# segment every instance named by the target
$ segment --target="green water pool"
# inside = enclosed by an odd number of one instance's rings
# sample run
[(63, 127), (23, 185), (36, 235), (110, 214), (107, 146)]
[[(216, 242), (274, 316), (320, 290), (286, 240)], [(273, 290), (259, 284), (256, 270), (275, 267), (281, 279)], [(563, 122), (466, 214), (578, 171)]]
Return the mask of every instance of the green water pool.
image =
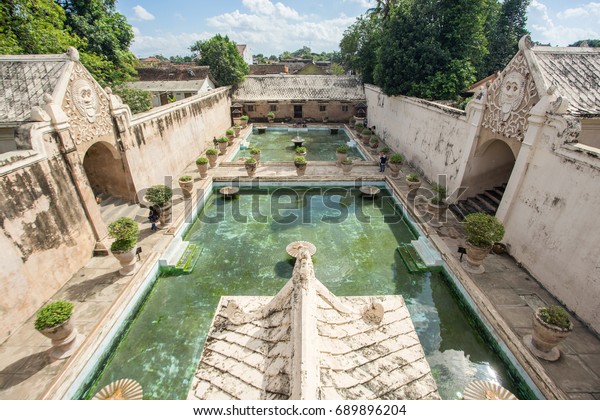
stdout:
[(480, 325), (467, 310), (443, 271), (408, 272), (396, 249), (399, 243), (408, 243), (417, 236), (385, 189), (376, 199), (363, 198), (357, 188), (335, 187), (289, 188), (272, 187), (268, 188), (241, 188), (240, 194), (233, 199), (224, 199), (215, 191), (184, 239), (201, 246), (202, 250), (192, 274), (182, 275), (161, 275), (110, 358), (104, 365), (93, 384), (81, 396), (89, 398), (105, 385), (120, 378), (133, 378), (142, 384), (146, 399), (185, 399), (219, 298), (224, 295), (275, 295), (292, 275), (293, 261), (286, 255), (285, 246), (296, 240), (310, 241), (318, 247), (314, 261), (316, 277), (338, 296), (400, 294), (404, 297), (443, 399), (455, 399), (473, 379), (497, 381), (520, 398), (533, 398), (533, 394), (509, 366), (504, 364)]
[[(330, 129), (308, 129), (308, 131), (297, 131), (293, 129), (267, 129), (265, 133), (259, 134), (257, 129), (255, 128), (233, 159), (235, 161), (241, 158), (250, 157), (249, 149), (257, 146), (261, 151), (261, 161), (267, 161), (290, 162), (296, 157), (294, 144), (291, 140), (299, 135), (304, 141), (303, 145), (307, 148), (307, 153), (306, 158), (310, 161), (336, 161), (336, 148), (351, 141), (344, 129), (339, 129), (336, 134), (330, 134)], [(348, 156), (362, 160), (364, 159), (360, 152), (355, 146), (349, 147)]]

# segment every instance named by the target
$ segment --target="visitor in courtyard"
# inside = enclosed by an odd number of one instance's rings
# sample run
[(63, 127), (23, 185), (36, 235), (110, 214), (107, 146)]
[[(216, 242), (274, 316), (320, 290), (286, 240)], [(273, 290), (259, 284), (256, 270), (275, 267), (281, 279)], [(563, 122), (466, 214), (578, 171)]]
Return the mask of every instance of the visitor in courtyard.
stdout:
[(387, 156), (385, 152), (380, 152), (379, 160), (379, 164), (380, 168), (379, 172), (384, 172), (385, 170), (386, 165), (387, 161)]
[(154, 205), (150, 207), (150, 212), (148, 218), (151, 223), (152, 223), (151, 227), (151, 231), (156, 231), (157, 229), (156, 222), (159, 220), (160, 212), (159, 208)]

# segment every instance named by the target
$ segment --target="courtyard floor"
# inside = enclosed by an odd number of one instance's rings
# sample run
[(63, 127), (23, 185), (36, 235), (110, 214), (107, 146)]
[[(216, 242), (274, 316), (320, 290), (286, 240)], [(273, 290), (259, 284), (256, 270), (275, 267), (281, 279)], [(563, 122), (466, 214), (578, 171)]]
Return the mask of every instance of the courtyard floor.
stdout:
[[(332, 164), (309, 164), (304, 180), (326, 181), (331, 180), (384, 180), (386, 176), (392, 187), (440, 251), (445, 261), (453, 270), (491, 326), (542, 390), (549, 398), (568, 399), (600, 399), (600, 339), (582, 323), (573, 317), (574, 330), (559, 347), (562, 354), (558, 362), (548, 362), (535, 358), (522, 343), (522, 337), (532, 332), (531, 322), (534, 309), (541, 305), (560, 303), (509, 255), (489, 255), (484, 264), (487, 271), (479, 275), (467, 273), (459, 261), (458, 246), (464, 246), (465, 236), (461, 224), (448, 212), (449, 220), (440, 227), (432, 227), (419, 215), (425, 215), (426, 200), (408, 200), (408, 188), (403, 176), (396, 180), (390, 178), (389, 170), (384, 174), (379, 173), (376, 163), (363, 163), (354, 167), (350, 176), (343, 176), (341, 169)], [(141, 269), (135, 276), (125, 277), (118, 275), (119, 264), (113, 256), (91, 258), (56, 294), (52, 300), (62, 298), (76, 302), (75, 323), (80, 333), (88, 337), (104, 326), (107, 314), (129, 285), (145, 273), (145, 269), (156, 261), (173, 237), (170, 229), (152, 232), (146, 218), (147, 210), (136, 206), (124, 204), (113, 206), (106, 202), (102, 210), (105, 218), (113, 221), (115, 216), (128, 215), (140, 223)], [(8, 400), (39, 399), (48, 398), (67, 373), (70, 359), (53, 361), (49, 354), (49, 340), (33, 329), (33, 316), (0, 345), (0, 399)], [(260, 180), (298, 181), (293, 164), (263, 164), (258, 167), (256, 175)], [(242, 164), (224, 163), (208, 172), (214, 180), (248, 179)], [(174, 196), (173, 221), (182, 220), (185, 205), (181, 196)], [(209, 181), (200, 179), (193, 163), (182, 173), (194, 174), (196, 191), (202, 189)], [(402, 173), (412, 172), (411, 168), (405, 166)]]

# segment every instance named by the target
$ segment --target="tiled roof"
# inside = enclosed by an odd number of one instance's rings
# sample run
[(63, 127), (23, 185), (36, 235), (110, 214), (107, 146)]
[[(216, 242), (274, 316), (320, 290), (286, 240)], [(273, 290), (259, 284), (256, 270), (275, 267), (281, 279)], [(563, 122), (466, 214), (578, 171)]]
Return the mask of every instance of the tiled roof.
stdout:
[(59, 80), (65, 71), (70, 60), (66, 54), (60, 55), (26, 55), (0, 56), (0, 124), (18, 123), (29, 120), (30, 110), (35, 106), (40, 106), (44, 104), (43, 95), (47, 93), (52, 95)]
[(248, 76), (234, 93), (234, 100), (240, 102), (269, 100), (366, 100), (363, 86), (358, 78), (351, 76), (309, 76), (287, 75), (268, 75), (264, 76)]
[(260, 75), (275, 74), (286, 73), (287, 67), (282, 64), (261, 64), (257, 65), (250, 65), (250, 75)]
[(202, 87), (205, 81), (204, 79), (200, 80), (176, 81), (144, 81), (130, 82), (125, 85), (131, 88), (138, 89), (150, 92), (188, 92), (199, 91)]
[(402, 296), (337, 297), (315, 278), (311, 258), (306, 248), (301, 248), (295, 266), (292, 278), (275, 297), (222, 297), (208, 335), (197, 371), (193, 379), (188, 399), (344, 399), (350, 400), (385, 399), (439, 399), (436, 385)]
[(567, 112), (572, 115), (579, 116), (600, 116), (600, 48), (550, 47), (534, 47), (531, 50), (534, 54), (547, 87), (555, 84), (558, 94), (568, 99), (570, 104)]

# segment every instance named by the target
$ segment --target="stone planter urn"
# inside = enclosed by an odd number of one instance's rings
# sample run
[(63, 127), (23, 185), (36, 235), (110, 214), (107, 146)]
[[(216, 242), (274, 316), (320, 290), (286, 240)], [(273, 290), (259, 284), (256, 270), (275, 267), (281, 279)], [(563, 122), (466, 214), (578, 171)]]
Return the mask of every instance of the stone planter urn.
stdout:
[(409, 192), (409, 193), (420, 188), (421, 184), (421, 181), (407, 181)]
[(219, 142), (218, 144), (219, 150), (222, 155), (226, 153), (227, 145), (228, 147), (228, 142)]
[(138, 265), (137, 257), (135, 252), (135, 248), (125, 251), (111, 251), (114, 257), (118, 260), (122, 267), (119, 270), (119, 274), (126, 276), (133, 275), (137, 271)]
[(443, 221), (445, 220), (445, 216), (448, 205), (444, 202), (435, 203), (430, 200), (428, 203), (428, 212), (433, 216), (429, 224), (435, 227), (441, 226)]
[(394, 163), (388, 162), (387, 166), (390, 170), (392, 178), (395, 179), (399, 179), (400, 170), (401, 168), (401, 164)]
[(239, 135), (241, 131), (241, 126), (236, 126), (235, 128), (234, 126), (234, 131), (235, 137), (239, 137)]
[(235, 138), (234, 134), (230, 134), (232, 135), (227, 135), (227, 139), (228, 139), (227, 145), (229, 146), (233, 145), (234, 139)]
[(568, 319), (568, 325), (563, 327), (545, 322), (540, 315), (541, 311), (551, 309), (549, 308), (538, 308), (535, 312), (533, 318), (533, 334), (524, 336), (523, 341), (532, 353), (538, 357), (548, 361), (557, 361), (560, 357), (560, 351), (556, 346), (566, 338), (571, 332), (573, 328), (572, 322)]
[(257, 166), (257, 162), (252, 158), (248, 159), (244, 164), (248, 176), (251, 177), (255, 176)]
[(370, 145), (370, 139), (372, 135), (373, 134), (361, 134), (361, 137), (363, 145), (368, 146)]
[(342, 161), (348, 157), (348, 154), (346, 153), (342, 153), (336, 152), (336, 166), (341, 166)]
[(240, 122), (242, 128), (246, 128), (248, 124), (248, 119), (246, 118), (242, 118), (241, 117)]
[(70, 357), (80, 345), (83, 340), (83, 336), (79, 335), (77, 330), (72, 323), (70, 317), (67, 321), (57, 326), (41, 330), (40, 333), (51, 339), (52, 348), (51, 348), (50, 353), (51, 357), (56, 360)]
[(169, 202), (164, 204), (160, 206), (160, 212), (159, 219), (160, 227), (163, 228), (170, 224), (172, 220), (172, 205), (170, 201)]
[(208, 177), (208, 162), (206, 163), (197, 163), (196, 165), (200, 175), (201, 179), (204, 179)]
[(251, 153), (251, 157), (254, 159), (255, 159), (257, 166), (260, 162), (261, 154), (260, 152), (258, 153)]
[(352, 169), (353, 164), (351, 160), (348, 158), (347, 158), (343, 160), (341, 164), (342, 170), (344, 175), (349, 175)]
[(482, 263), (491, 250), (491, 246), (489, 247), (478, 247), (474, 245), (467, 241), (466, 244), (467, 255), (466, 259), (462, 264), (465, 270), (471, 273), (477, 274), (481, 274), (486, 271)]
[(302, 176), (305, 175), (307, 164), (295, 164), (296, 170), (296, 172), (298, 176)]
[(209, 161), (209, 164), (210, 168), (213, 168), (217, 166), (217, 162), (218, 156), (215, 154), (208, 154), (207, 152), (207, 157)]
[(193, 180), (190, 175), (185, 177), (181, 177), (178, 181), (180, 187), (184, 198), (190, 198), (193, 187)]

